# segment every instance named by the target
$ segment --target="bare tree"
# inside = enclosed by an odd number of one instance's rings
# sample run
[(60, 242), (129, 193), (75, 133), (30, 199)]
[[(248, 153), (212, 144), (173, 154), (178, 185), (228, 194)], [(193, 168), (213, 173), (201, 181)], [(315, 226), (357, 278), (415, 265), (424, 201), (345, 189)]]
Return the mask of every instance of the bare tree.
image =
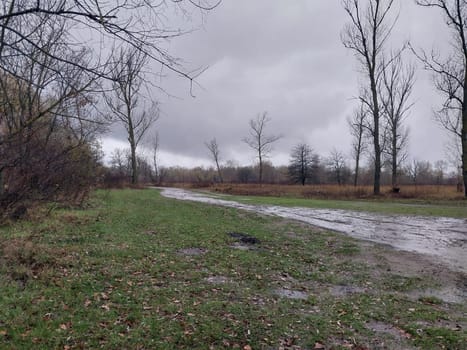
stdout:
[(409, 178), (415, 186), (422, 184), (427, 184), (433, 181), (433, 171), (431, 163), (429, 161), (425, 161), (414, 159), (407, 163), (405, 170)]
[[(184, 15), (188, 13), (190, 7), (207, 11), (211, 10), (219, 4), (220, 0), (211, 1), (177, 0), (164, 1), (154, 0), (130, 0), (114, 1), (92, 0), (71, 0), (49, 1), (27, 0), (4, 0), (0, 6), (0, 67), (3, 67), (3, 59), (13, 56), (15, 57), (24, 56), (23, 45), (37, 45), (34, 33), (42, 28), (48, 27), (53, 29), (58, 21), (64, 23), (68, 31), (74, 28), (86, 28), (91, 38), (95, 38), (109, 47), (127, 44), (143, 52), (160, 65), (191, 81), (199, 72), (189, 73), (185, 72), (177, 59), (170, 55), (162, 43), (170, 39), (186, 33), (176, 27), (171, 28), (166, 19), (167, 12), (175, 7), (178, 11)], [(112, 70), (107, 64), (111, 58), (109, 50), (102, 50), (102, 45), (95, 45), (90, 60), (85, 64), (71, 61), (56, 52), (44, 51), (48, 58), (46, 62), (41, 63), (51, 70), (59, 63), (76, 66), (86, 71), (90, 74), (101, 77), (108, 77)], [(65, 51), (79, 51), (85, 48), (89, 49), (91, 45), (83, 39), (83, 35), (73, 35), (59, 43)], [(32, 25), (23, 25), (27, 23), (35, 23)]]
[(161, 183), (162, 178), (161, 173), (161, 169), (162, 169), (159, 162), (160, 140), (160, 138), (158, 132), (156, 132), (153, 138), (151, 143), (153, 163), (154, 175), (154, 182), (157, 184)]
[(112, 152), (110, 156), (110, 164), (113, 170), (115, 170), (117, 176), (123, 178), (127, 178), (131, 174), (130, 163), (129, 150), (127, 149), (116, 148)]
[(282, 137), (279, 135), (266, 135), (265, 130), (267, 123), (271, 120), (267, 116), (267, 112), (263, 112), (262, 114), (258, 114), (255, 119), (251, 119), (249, 123), (250, 129), (250, 136), (243, 139), (243, 143), (244, 142), (254, 150), (256, 151), (258, 160), (259, 170), (258, 182), (261, 184), (263, 180), (263, 168), (265, 159), (267, 159), (272, 150), (272, 144), (280, 139)]
[(113, 72), (113, 77), (112, 90), (110, 94), (106, 94), (106, 101), (113, 115), (109, 117), (123, 125), (127, 133), (127, 138), (130, 146), (132, 175), (131, 176), (131, 183), (135, 185), (138, 181), (137, 147), (147, 131), (159, 118), (159, 111), (157, 103), (151, 100), (151, 107), (145, 110), (145, 98), (141, 91), (145, 82), (143, 69), (147, 61), (147, 55), (141, 51), (133, 48), (126, 50), (121, 50), (116, 60)]
[(291, 153), (291, 157), (290, 162), (288, 169), (290, 178), (296, 183), (300, 183), (304, 186), (307, 180), (311, 179), (312, 175), (312, 171), (314, 163), (315, 158), (312, 150), (310, 146), (304, 143), (300, 143), (294, 147)]
[(408, 129), (404, 126), (404, 122), (408, 115), (409, 111), (413, 105), (409, 100), (412, 92), (415, 78), (415, 67), (412, 65), (405, 65), (401, 57), (402, 52), (392, 54), (384, 65), (382, 84), (379, 88), (380, 97), (385, 125), (386, 130), (383, 134), (385, 138), (384, 143), (383, 151), (389, 162), (391, 169), (392, 188), (396, 189), (398, 185), (398, 175), (400, 166), (405, 160), (407, 156), (406, 149), (408, 145)]
[(220, 182), (223, 183), (223, 178), (220, 163), (220, 152), (218, 144), (216, 138), (214, 138), (208, 142), (204, 142), (209, 151), (216, 166), (216, 167)]
[(434, 163), (434, 171), (435, 181), (436, 185), (442, 185), (446, 174), (447, 164), (448, 166), (447, 161), (443, 160), (439, 160)]
[(360, 166), (361, 159), (363, 154), (367, 149), (367, 145), (365, 137), (365, 126), (367, 122), (368, 114), (365, 110), (363, 103), (360, 108), (355, 110), (353, 117), (350, 119), (348, 119), (348, 123), (350, 130), (350, 132), (353, 138), (351, 151), (353, 157), (355, 161), (354, 174), (354, 186), (358, 185)]
[(367, 81), (362, 88), (363, 92), (360, 96), (360, 99), (372, 116), (372, 126), (371, 131), (374, 149), (374, 195), (380, 194), (381, 162), (382, 149), (380, 142), (380, 131), (382, 114), (381, 109), (381, 103), (378, 92), (378, 87), (381, 83), (384, 66), (382, 59), (384, 54), (384, 47), (390, 35), (395, 22), (391, 17), (391, 10), (395, 0), (342, 0), (342, 4), (350, 19), (350, 23), (346, 25), (341, 36), (344, 46), (354, 52), (360, 64)]
[[(60, 44), (68, 35), (63, 21), (56, 21), (53, 29), (47, 26), (37, 26), (38, 18), (30, 22), (22, 24), (22, 28), (37, 28), (29, 37), (35, 44), (26, 41), (21, 44), (22, 55), (14, 56), (10, 48), (3, 48), (4, 57), (0, 57), (0, 199), (3, 210), (11, 203), (29, 200), (49, 200), (63, 197), (66, 192), (69, 197), (84, 197), (78, 192), (86, 193), (91, 183), (85, 172), (78, 171), (80, 162), (83, 170), (88, 169), (89, 176), (94, 173), (88, 166), (95, 161), (98, 151), (94, 139), (99, 125), (95, 108), (96, 98), (91, 92), (96, 82), (84, 71), (76, 67), (86, 61), (86, 52), (72, 50), (65, 52)], [(49, 55), (58, 55), (77, 65), (69, 65), (58, 61), (54, 67), (48, 67)], [(83, 185), (82, 190), (74, 187), (78, 184)], [(71, 178), (75, 178), (74, 183), (70, 182)]]
[(452, 52), (444, 58), (432, 51), (430, 55), (424, 52), (416, 55), (424, 64), (426, 69), (433, 72), (436, 88), (445, 98), (444, 102), (441, 108), (437, 113), (437, 119), (443, 127), (457, 136), (460, 140), (462, 153), (461, 157), (464, 188), (464, 194), (467, 198), (467, 32), (467, 2), (464, 0), (419, 0), (415, 1), (421, 6), (437, 8), (443, 13), (446, 23), (451, 30), (453, 39), (452, 44)]
[(331, 152), (328, 162), (331, 171), (338, 185), (342, 185), (344, 183), (344, 179), (346, 170), (346, 161), (344, 156), (342, 152), (334, 148)]

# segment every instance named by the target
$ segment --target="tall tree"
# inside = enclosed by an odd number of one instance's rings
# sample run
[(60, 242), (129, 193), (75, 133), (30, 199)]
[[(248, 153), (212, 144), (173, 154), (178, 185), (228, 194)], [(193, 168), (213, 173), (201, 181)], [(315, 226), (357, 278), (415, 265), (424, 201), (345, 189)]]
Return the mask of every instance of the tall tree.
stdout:
[(262, 114), (258, 114), (255, 119), (251, 119), (249, 123), (250, 129), (250, 135), (242, 140), (255, 151), (256, 151), (258, 160), (259, 169), (258, 180), (261, 185), (263, 178), (263, 168), (265, 159), (267, 159), (272, 150), (272, 144), (277, 141), (282, 137), (278, 135), (267, 135), (265, 131), (266, 125), (271, 120), (267, 116), (267, 112), (263, 112)]
[(360, 169), (360, 164), (363, 153), (366, 151), (367, 147), (365, 136), (365, 126), (368, 118), (368, 114), (362, 104), (360, 108), (356, 109), (352, 118), (348, 119), (348, 123), (352, 137), (353, 137), (351, 151), (353, 157), (355, 161), (354, 172), (354, 181), (353, 181), (355, 188), (358, 184), (359, 175)]
[(162, 179), (161, 172), (161, 168), (159, 160), (160, 146), (160, 139), (159, 134), (160, 133), (156, 132), (152, 139), (151, 143), (152, 153), (152, 158), (154, 173), (154, 181), (156, 184), (160, 184)]
[(378, 195), (380, 192), (382, 150), (380, 136), (381, 121), (382, 117), (381, 104), (378, 92), (378, 88), (382, 79), (384, 47), (390, 35), (395, 22), (391, 17), (391, 10), (395, 0), (342, 0), (343, 7), (350, 19), (350, 23), (346, 25), (342, 33), (341, 38), (345, 47), (353, 51), (359, 62), (366, 78), (366, 82), (362, 87), (362, 93), (359, 98), (365, 105), (372, 115), (372, 126), (371, 131), (374, 149), (374, 194)]
[(300, 143), (292, 149), (289, 167), (288, 168), (290, 178), (296, 183), (300, 183), (304, 186), (307, 180), (311, 179), (312, 175), (312, 171), (314, 163), (314, 157), (313, 152), (310, 146), (304, 143)]
[(127, 138), (130, 147), (131, 163), (131, 183), (135, 185), (138, 181), (138, 166), (136, 150), (140, 142), (152, 124), (156, 122), (159, 117), (159, 110), (156, 102), (151, 101), (151, 108), (145, 109), (145, 98), (142, 93), (142, 89), (145, 82), (144, 73), (143, 69), (147, 61), (147, 55), (143, 52), (134, 48), (130, 48), (127, 50), (121, 50), (117, 57), (113, 71), (112, 81), (112, 91), (106, 95), (106, 101), (112, 113), (110, 116), (111, 120), (115, 120), (124, 126), (127, 133)]
[(413, 104), (409, 101), (412, 92), (415, 78), (415, 69), (413, 65), (403, 63), (402, 52), (398, 52), (390, 55), (387, 61), (384, 62), (384, 66), (382, 83), (379, 88), (383, 114), (385, 123), (384, 142), (383, 152), (388, 159), (391, 169), (392, 188), (396, 188), (398, 184), (398, 175), (400, 166), (405, 160), (407, 156), (406, 149), (408, 145), (408, 129), (403, 125)]
[(217, 171), (220, 182), (223, 183), (223, 178), (220, 163), (220, 153), (219, 146), (215, 137), (208, 142), (205, 142), (205, 145), (208, 149), (216, 166)]
[(433, 72), (435, 79), (435, 87), (445, 98), (442, 106), (437, 114), (437, 118), (443, 127), (457, 136), (461, 144), (461, 164), (464, 189), (464, 196), (467, 197), (467, 2), (464, 0), (418, 0), (416, 1), (420, 6), (436, 8), (442, 12), (453, 37), (452, 43), (452, 51), (448, 56), (443, 58), (433, 52), (429, 55), (424, 52), (416, 55), (425, 63), (425, 68)]

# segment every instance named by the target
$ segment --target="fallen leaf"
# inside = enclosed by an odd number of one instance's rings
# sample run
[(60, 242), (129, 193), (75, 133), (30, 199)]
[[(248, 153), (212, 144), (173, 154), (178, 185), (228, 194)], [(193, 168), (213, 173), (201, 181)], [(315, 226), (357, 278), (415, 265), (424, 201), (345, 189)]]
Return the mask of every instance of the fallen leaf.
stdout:
[(86, 299), (84, 303), (84, 307), (89, 307), (87, 306), (91, 305), (92, 302), (88, 299)]
[(325, 349), (325, 347), (322, 343), (316, 342), (314, 346), (314, 349)]
[(411, 334), (408, 333), (404, 330), (400, 328), (396, 327), (396, 328), (402, 336), (408, 339), (412, 338), (411, 337)]
[(0, 330), (0, 335), (3, 336), (7, 335), (7, 331), (5, 330)]

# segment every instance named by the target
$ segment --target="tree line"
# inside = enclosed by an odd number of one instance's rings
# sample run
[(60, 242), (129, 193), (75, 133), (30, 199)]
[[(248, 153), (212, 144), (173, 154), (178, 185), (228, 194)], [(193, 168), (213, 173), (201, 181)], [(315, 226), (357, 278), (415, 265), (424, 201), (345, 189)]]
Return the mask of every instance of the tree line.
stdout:
[[(359, 182), (355, 185), (355, 170), (352, 165), (353, 161), (335, 148), (327, 155), (318, 155), (308, 144), (299, 143), (291, 149), (289, 165), (275, 166), (265, 157), (262, 158), (262, 165), (257, 161), (251, 165), (241, 165), (232, 160), (224, 160), (222, 150), (217, 140), (213, 139), (205, 144), (207, 149), (211, 153), (212, 166), (190, 168), (177, 166), (165, 167), (154, 161), (154, 150), (145, 155), (138, 155), (139, 179), (141, 183), (158, 185), (191, 184), (202, 187), (225, 183), (244, 184), (292, 184), (307, 185), (326, 184), (362, 186), (372, 185), (374, 169), (371, 162), (360, 166), (358, 176)], [(458, 172), (450, 170), (449, 164), (442, 159), (433, 163), (422, 160), (412, 159), (401, 166), (398, 177), (400, 185), (455, 185), (459, 183), (459, 176)], [(131, 154), (130, 149), (123, 149), (117, 148), (112, 152), (109, 166), (105, 167), (103, 178), (103, 185), (109, 187), (120, 187), (131, 183), (132, 173)], [(381, 185), (392, 185), (392, 171), (390, 162), (384, 165), (381, 174)]]

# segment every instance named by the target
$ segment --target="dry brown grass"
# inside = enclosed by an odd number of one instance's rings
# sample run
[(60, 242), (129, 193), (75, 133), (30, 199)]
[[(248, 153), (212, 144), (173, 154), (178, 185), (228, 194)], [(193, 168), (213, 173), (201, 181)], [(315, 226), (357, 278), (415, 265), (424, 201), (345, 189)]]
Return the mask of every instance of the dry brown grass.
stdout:
[(56, 265), (59, 258), (65, 256), (65, 250), (44, 245), (37, 242), (32, 237), (5, 239), (0, 245), (0, 273), (8, 276), (12, 281), (16, 281), (23, 289), (28, 280), (35, 279), (42, 274), (47, 274), (47, 270), (53, 269)]
[[(374, 199), (373, 190), (373, 186), (360, 186), (356, 187), (348, 185), (339, 186), (337, 185), (308, 185), (304, 186), (294, 185), (279, 185), (237, 184), (219, 184), (210, 186), (210, 190), (227, 194), (286, 197), (325, 199)], [(400, 193), (393, 193), (391, 186), (383, 186), (381, 189), (381, 195), (377, 198), (386, 199), (408, 199), (431, 200), (462, 200), (463, 194), (457, 191), (456, 186), (446, 186), (427, 185), (419, 186), (407, 185), (400, 188)]]

